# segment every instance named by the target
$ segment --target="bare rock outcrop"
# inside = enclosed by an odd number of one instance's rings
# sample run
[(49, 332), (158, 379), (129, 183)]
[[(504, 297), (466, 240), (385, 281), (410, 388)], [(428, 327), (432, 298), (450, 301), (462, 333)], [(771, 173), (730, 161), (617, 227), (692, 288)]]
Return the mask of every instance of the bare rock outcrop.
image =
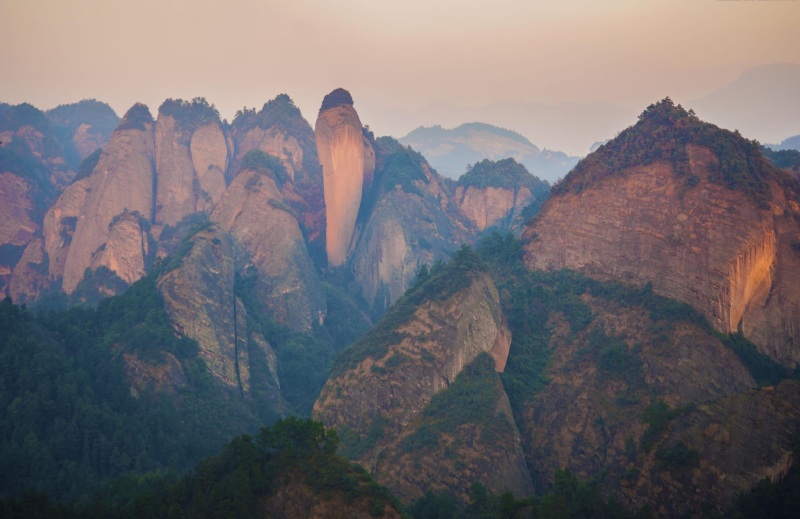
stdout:
[(213, 225), (191, 237), (192, 247), (176, 268), (160, 275), (157, 286), (164, 298), (165, 308), (177, 332), (197, 341), (201, 355), (212, 374), (226, 386), (246, 395), (250, 393), (252, 356), (257, 355), (266, 363), (269, 373), (265, 383), (271, 390), (270, 401), (279, 413), (285, 411), (286, 405), (281, 396), (275, 353), (261, 334), (248, 328), (246, 310), (241, 300), (236, 296), (235, 287), (236, 266), (234, 262), (236, 245), (232, 236)]
[(378, 142), (379, 164), (374, 177), (374, 181), (366, 197), (360, 222), (356, 229), (357, 238), (352, 251), (350, 261), (353, 274), (362, 296), (378, 312), (383, 311), (401, 296), (414, 280), (421, 266), (447, 259), (461, 244), (470, 240), (473, 236), (457, 207), (452, 203), (443, 180), (427, 164), (422, 156), (390, 139), (384, 138)]
[(374, 152), (371, 145), (364, 135), (360, 120), (354, 108), (350, 94), (342, 89), (337, 89), (326, 96), (316, 122), (315, 131), (318, 157), (323, 169), (324, 193), (326, 209), (326, 248), (329, 266), (339, 266), (345, 262), (351, 243), (358, 213), (360, 208), (365, 177), (371, 177), (374, 169)]
[[(375, 330), (342, 354), (314, 407), (314, 417), (342, 431), (345, 452), (366, 467), (406, 503), (422, 496), (425, 490), (449, 490), (465, 500), (471, 482), (478, 481), (494, 491), (511, 490), (525, 496), (532, 489), (522, 453), (520, 440), (505, 393), (495, 372), (504, 369), (511, 337), (501, 312), (497, 290), (487, 274), (462, 272), (464, 286), (451, 287), (446, 293), (424, 296), (425, 284), (393, 308)], [(437, 429), (438, 414), (431, 418), (430, 409), (453, 397), (443, 396), (451, 388), (458, 388), (471, 383), (486, 393), (487, 416), (473, 417)], [(446, 448), (456, 453), (455, 457), (467, 466), (457, 470), (439, 451)], [(413, 447), (426, 432), (436, 435), (436, 440), (420, 449)], [(439, 441), (439, 432), (448, 438)], [(493, 441), (484, 441), (493, 434)]]
[(546, 184), (529, 173), (524, 166), (510, 158), (495, 162), (487, 160), (477, 163), (457, 181), (454, 196), (454, 201), (461, 211), (479, 232), (494, 226), (503, 232), (513, 228), (519, 230), (523, 222), (523, 210), (537, 197), (545, 195), (549, 190)]
[(323, 191), (322, 169), (317, 154), (314, 132), (288, 95), (281, 94), (266, 103), (258, 113), (253, 110), (240, 112), (234, 120), (232, 127), (236, 151), (229, 174), (231, 180), (246, 154), (253, 150), (259, 150), (279, 159), (287, 172), (288, 180), (280, 185), (281, 194), (295, 213), (310, 247), (324, 248), (325, 224), (325, 205)]
[(241, 251), (254, 266), (258, 274), (256, 285), (259, 299), (270, 311), (272, 317), (296, 330), (310, 330), (314, 322), (321, 324), (326, 314), (326, 302), (324, 293), (308, 254), (301, 230), (291, 208), (285, 202), (278, 187), (279, 181), (275, 171), (281, 167), (276, 159), (270, 168), (270, 158), (262, 152), (253, 151), (266, 161), (263, 166), (246, 166), (231, 183), (211, 217), (225, 231), (230, 233), (241, 247)]
[(228, 161), (228, 147), (216, 110), (203, 99), (196, 99), (190, 102), (170, 99), (164, 102), (160, 108), (155, 131), (155, 166), (157, 174), (156, 191), (155, 224), (175, 225), (186, 216), (200, 210), (209, 210), (218, 202), (225, 188), (224, 174)]
[[(135, 212), (143, 218), (150, 219), (153, 212), (154, 143), (153, 138), (153, 121), (147, 108), (143, 105), (135, 105), (126, 115), (112, 136), (93, 173), (77, 191), (83, 191), (84, 200), (81, 209), (77, 211), (74, 232), (66, 256), (62, 273), (50, 271), (54, 277), (63, 276), (63, 290), (70, 294), (83, 278), (85, 269), (103, 265), (113, 270), (112, 265), (95, 257), (108, 240), (114, 218), (125, 212)], [(61, 206), (60, 199), (52, 209), (55, 228), (45, 229), (45, 235), (53, 237), (61, 233), (55, 229), (63, 223), (58, 217)], [(128, 264), (135, 265), (132, 271), (115, 271), (120, 278), (135, 280), (142, 274), (138, 267), (143, 261)]]
[[(593, 154), (569, 175), (525, 232), (526, 262), (530, 268), (550, 270), (566, 268), (579, 270), (594, 277), (641, 285), (650, 282), (656, 292), (689, 304), (706, 316), (715, 328), (725, 333), (740, 331), (757, 344), (760, 350), (788, 367), (800, 363), (800, 276), (794, 275), (800, 266), (800, 255), (792, 244), (800, 242), (800, 188), (782, 172), (770, 166), (751, 142), (660, 104), (644, 114), (642, 121)], [(677, 159), (663, 159), (662, 143), (641, 144), (659, 134), (657, 128), (673, 133), (684, 141), (670, 154)]]

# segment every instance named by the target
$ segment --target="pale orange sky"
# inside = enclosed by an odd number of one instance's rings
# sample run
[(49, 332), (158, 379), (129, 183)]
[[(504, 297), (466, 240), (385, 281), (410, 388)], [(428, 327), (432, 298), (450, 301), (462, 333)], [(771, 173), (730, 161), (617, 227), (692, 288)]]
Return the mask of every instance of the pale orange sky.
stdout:
[(293, 97), (312, 124), (323, 95), (339, 85), (351, 91), (364, 121), (380, 134), (404, 131), (387, 116), (394, 109), (412, 110), (438, 99), (461, 106), (478, 106), (505, 100), (552, 103), (603, 101), (638, 110), (667, 94), (677, 99), (695, 99), (728, 84), (746, 69), (760, 64), (800, 61), (800, 0), (407, 0), (392, 2), (381, 0), (147, 0), (120, 2), (112, 0), (0, 0), (0, 102), (29, 102), (43, 109), (85, 98), (107, 101), (121, 116), (135, 101), (145, 102), (154, 114), (163, 99), (205, 96), (229, 120), (241, 106), (258, 107), (282, 91)]

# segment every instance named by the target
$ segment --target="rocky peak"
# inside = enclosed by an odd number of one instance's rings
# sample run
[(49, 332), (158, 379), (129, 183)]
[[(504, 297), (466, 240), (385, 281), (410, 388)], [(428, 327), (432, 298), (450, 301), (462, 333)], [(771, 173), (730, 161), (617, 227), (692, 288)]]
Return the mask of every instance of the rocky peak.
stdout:
[(267, 102), (259, 112), (246, 109), (239, 111), (231, 126), (236, 150), (228, 178), (240, 170), (243, 158), (251, 151), (258, 150), (279, 158), (291, 181), (281, 185), (281, 190), (286, 201), (298, 215), (298, 219), (309, 243), (315, 245), (319, 242), (319, 248), (324, 247), (325, 213), (323, 190), (322, 171), (317, 155), (314, 132), (297, 107), (288, 95), (280, 94), (274, 99)]
[[(472, 481), (477, 480), (495, 490), (509, 489), (524, 493), (531, 488), (507, 399), (495, 372), (504, 369), (511, 337), (500, 309), (499, 294), (490, 277), (481, 271), (474, 252), (462, 248), (450, 265), (409, 291), (366, 337), (342, 352), (314, 408), (314, 415), (328, 425), (346, 432), (343, 437), (346, 452), (369, 468), (379, 480), (408, 502), (421, 496), (425, 489), (450, 490), (463, 497)], [(426, 427), (425, 410), (437, 395), (449, 388), (473, 383), (487, 392), (489, 415), (482, 418), (504, 423), (493, 445), (465, 440), (461, 434), (480, 436), (485, 424), (467, 420), (462, 427), (447, 430), (452, 444), (469, 468), (460, 471), (445, 463), (419, 469), (418, 461), (426, 456), (410, 451), (405, 442), (414, 442), (417, 433)], [(472, 363), (477, 363), (463, 382), (456, 382)], [(485, 458), (502, 459), (504, 463), (487, 463)]]
[(317, 151), (323, 170), (323, 181), (326, 210), (326, 248), (329, 265), (334, 267), (345, 263), (352, 239), (357, 216), (360, 208), (365, 177), (371, 177), (375, 167), (374, 152), (369, 141), (364, 134), (360, 119), (353, 106), (352, 98), (348, 92), (338, 88), (325, 97), (315, 127)]
[(377, 166), (373, 182), (362, 201), (351, 258), (352, 269), (363, 298), (371, 304), (378, 316), (412, 284), (420, 265), (433, 263), (438, 260), (445, 260), (462, 243), (467, 242), (470, 238), (466, 223), (457, 208), (450, 200), (449, 191), (442, 178), (432, 170), (420, 154), (400, 144), (392, 138), (383, 137), (376, 140)]
[(800, 240), (800, 186), (784, 172), (770, 165), (759, 152), (758, 145), (736, 134), (704, 122), (667, 99), (647, 109), (636, 124), (586, 158), (553, 191), (554, 195), (525, 231), (526, 261), (530, 268), (547, 269), (573, 268), (601, 279), (613, 279), (641, 285), (650, 282), (656, 292), (692, 305), (707, 317), (715, 328), (725, 333), (741, 331), (766, 354), (790, 367), (800, 362), (800, 294), (798, 277), (786, 274), (800, 268), (800, 257), (791, 244)]
[(174, 225), (186, 216), (199, 210), (209, 210), (218, 202), (225, 188), (224, 176), (228, 163), (228, 147), (216, 108), (201, 97), (189, 101), (168, 99), (160, 107), (155, 136), (156, 155), (155, 164), (157, 174), (156, 191), (156, 208), (155, 221), (160, 224)]
[(530, 174), (525, 167), (512, 158), (496, 161), (484, 160), (477, 163), (456, 181), (455, 201), (462, 212), (475, 226), (479, 232), (498, 224), (503, 230), (507, 230), (512, 222), (521, 219), (523, 209), (535, 198), (546, 194), (549, 190), (547, 184)]
[(220, 228), (232, 235), (239, 246), (239, 254), (253, 264), (258, 274), (255, 288), (258, 300), (269, 310), (269, 314), (275, 321), (285, 324), (294, 330), (309, 331), (315, 323), (322, 324), (326, 313), (325, 296), (308, 253), (304, 239), (294, 212), (281, 195), (280, 185), (288, 181), (288, 174), (279, 159), (254, 149), (243, 158), (241, 170), (227, 189), (210, 218), (219, 224)]

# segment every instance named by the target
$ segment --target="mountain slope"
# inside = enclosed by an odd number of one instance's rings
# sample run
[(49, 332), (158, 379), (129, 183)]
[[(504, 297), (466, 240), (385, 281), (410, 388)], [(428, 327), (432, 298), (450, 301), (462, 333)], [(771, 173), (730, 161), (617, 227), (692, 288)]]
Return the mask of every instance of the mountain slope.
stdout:
[(697, 119), (667, 99), (646, 109), (636, 124), (583, 160), (553, 191), (553, 195), (524, 233), (527, 266), (547, 270), (574, 268), (600, 279), (614, 279), (641, 285), (650, 282), (656, 292), (690, 304), (708, 318), (715, 328), (725, 333), (739, 331), (758, 345), (762, 352), (790, 367), (800, 362), (798, 342), (800, 322), (800, 278), (791, 274), (800, 270), (800, 257), (792, 244), (800, 238), (800, 187), (785, 173), (771, 166), (760, 152), (757, 144)]
[(476, 480), (498, 493), (509, 490), (525, 496), (532, 490), (508, 399), (495, 372), (504, 370), (510, 337), (499, 308), (499, 296), (488, 275), (479, 271), (479, 260), (471, 249), (461, 248), (447, 268), (431, 273), (430, 278), (411, 289), (367, 336), (341, 353), (329, 379), (314, 407), (314, 415), (328, 425), (342, 430), (343, 446), (352, 458), (365, 464), (376, 477), (406, 502), (419, 498), (428, 490), (448, 490), (465, 501), (471, 483)]

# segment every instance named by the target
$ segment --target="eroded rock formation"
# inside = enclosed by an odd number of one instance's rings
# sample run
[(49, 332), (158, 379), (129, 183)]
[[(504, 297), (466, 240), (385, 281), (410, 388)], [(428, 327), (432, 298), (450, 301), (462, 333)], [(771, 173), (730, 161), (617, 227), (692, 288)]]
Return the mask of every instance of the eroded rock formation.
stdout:
[[(547, 270), (566, 268), (580, 270), (592, 276), (642, 285), (649, 282), (657, 292), (692, 305), (706, 316), (715, 328), (725, 333), (740, 331), (759, 346), (760, 350), (789, 367), (800, 362), (800, 293), (800, 256), (791, 244), (800, 242), (800, 189), (782, 172), (769, 166), (754, 146), (735, 135), (690, 118), (686, 124), (700, 133), (701, 137), (686, 136), (675, 155), (685, 159), (672, 162), (658, 157), (647, 164), (624, 163), (611, 174), (600, 175), (605, 163), (620, 162), (613, 149), (633, 140), (642, 126), (655, 123), (647, 118), (588, 159), (585, 166), (567, 178), (556, 196), (552, 197), (525, 232), (527, 266)], [(732, 175), (735, 167), (751, 176), (747, 181)], [(677, 132), (689, 132), (674, 123), (658, 123)], [(730, 150), (720, 155), (712, 151), (709, 146)], [(753, 146), (746, 158), (737, 149)], [(636, 157), (636, 151), (628, 149), (625, 156)]]
[(231, 183), (211, 217), (225, 231), (230, 233), (241, 247), (241, 252), (255, 267), (258, 273), (257, 288), (259, 299), (269, 309), (272, 317), (296, 330), (310, 330), (314, 323), (322, 324), (326, 313), (325, 296), (308, 254), (301, 230), (291, 209), (286, 203), (279, 190), (275, 171), (266, 167), (242, 170)]
[(363, 133), (361, 122), (355, 110), (349, 93), (341, 89), (337, 89), (326, 96), (316, 122), (315, 131), (318, 157), (323, 170), (324, 193), (326, 208), (326, 248), (329, 266), (338, 266), (345, 262), (351, 244), (357, 216), (360, 208), (365, 177), (371, 177), (374, 169), (374, 151)]
[[(421, 496), (425, 490), (449, 490), (464, 499), (472, 481), (478, 481), (495, 491), (511, 490), (521, 494), (527, 494), (532, 488), (523, 457), (520, 441), (507, 399), (495, 372), (504, 369), (511, 337), (500, 310), (499, 296), (491, 279), (486, 274), (475, 274), (464, 288), (444, 299), (431, 298), (419, 305), (411, 316), (401, 317), (396, 315), (409, 309), (393, 309), (386, 317), (397, 326), (393, 329), (396, 339), (389, 339), (385, 336), (367, 337), (350, 349), (334, 370), (314, 407), (314, 416), (326, 424), (346, 432), (344, 438), (351, 455), (374, 473), (377, 479), (388, 486), (406, 503)], [(426, 463), (422, 469), (414, 461), (425, 457), (416, 452), (412, 453), (406, 445), (426, 424), (425, 410), (434, 396), (452, 386), (466, 368), (476, 362), (481, 365), (470, 380), (489, 393), (491, 408), (485, 422), (469, 420), (456, 429), (448, 429), (449, 445), (458, 452), (457, 458), (468, 466), (459, 470), (436, 455), (436, 463)], [(467, 441), (465, 437), (476, 438), (493, 422), (502, 423), (493, 442)]]

